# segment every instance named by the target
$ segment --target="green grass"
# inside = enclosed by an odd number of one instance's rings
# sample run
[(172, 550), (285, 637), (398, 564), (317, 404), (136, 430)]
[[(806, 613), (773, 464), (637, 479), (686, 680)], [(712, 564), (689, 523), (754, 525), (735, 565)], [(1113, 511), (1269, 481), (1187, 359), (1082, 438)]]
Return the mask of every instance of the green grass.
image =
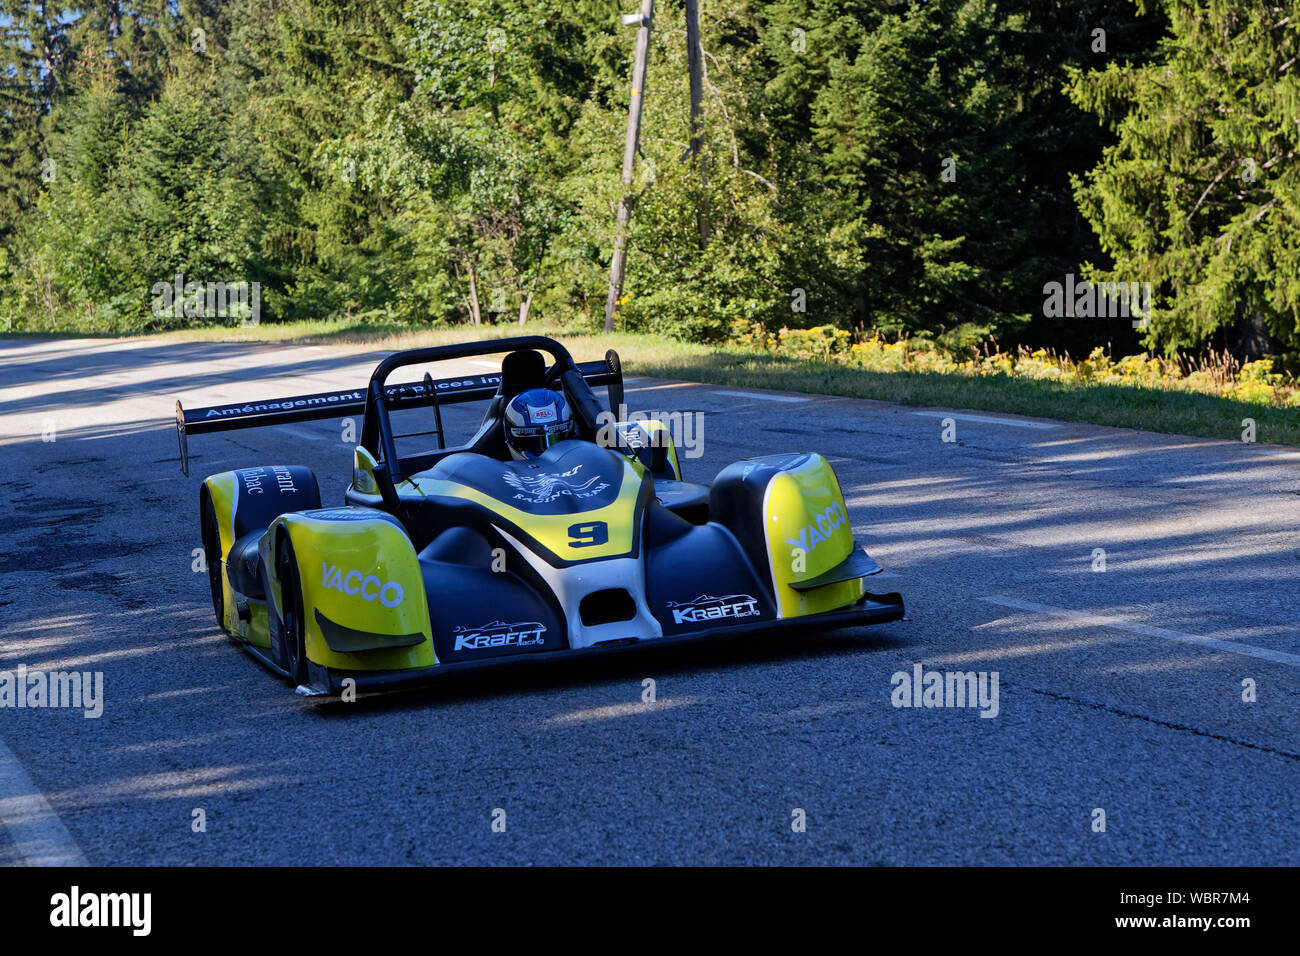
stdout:
[(1174, 392), (1128, 385), (1068, 383), (997, 376), (979, 377), (937, 372), (879, 372), (826, 363), (791, 360), (775, 356), (721, 351), (695, 357), (648, 353), (636, 360), (632, 348), (624, 356), (624, 366), (646, 374), (737, 386), (826, 394), (955, 409), (983, 410), (1225, 440), (1241, 440), (1244, 418), (1256, 422), (1256, 442), (1300, 446), (1300, 412), (1190, 392)]
[[(1073, 383), (999, 376), (977, 377), (941, 372), (881, 372), (816, 361), (804, 361), (766, 353), (677, 341), (644, 334), (618, 333), (609, 336), (563, 327), (505, 325), (432, 329), (367, 322), (323, 321), (240, 328), (203, 328), (148, 336), (151, 341), (269, 342), (298, 345), (353, 345), (385, 350), (523, 334), (546, 334), (561, 339), (579, 361), (600, 358), (609, 347), (618, 350), (627, 373), (731, 386), (824, 394), (945, 408), (990, 411), (1234, 441), (1241, 440), (1244, 418), (1255, 420), (1257, 442), (1300, 446), (1300, 412), (1191, 392), (1167, 391), (1130, 385)], [(0, 339), (41, 337), (0, 334)]]

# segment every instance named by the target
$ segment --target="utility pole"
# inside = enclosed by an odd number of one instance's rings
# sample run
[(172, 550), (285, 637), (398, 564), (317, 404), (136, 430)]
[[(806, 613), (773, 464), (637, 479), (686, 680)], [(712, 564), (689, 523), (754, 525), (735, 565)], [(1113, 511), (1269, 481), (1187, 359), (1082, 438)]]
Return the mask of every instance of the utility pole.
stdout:
[[(706, 184), (706, 176), (699, 155), (700, 140), (702, 133), (702, 100), (703, 68), (699, 18), (699, 0), (685, 0), (690, 100), (690, 138), (687, 153), (697, 165), (702, 184)], [(706, 192), (696, 209), (698, 241), (701, 251), (707, 245), (709, 230), (709, 213)]]
[(685, 0), (690, 99), (690, 137), (689, 154), (694, 157), (698, 152), (702, 124), (701, 120), (702, 106), (702, 51), (700, 42), (699, 19), (699, 0)]
[(642, 0), (641, 13), (623, 16), (624, 25), (639, 25), (635, 55), (629, 113), (629, 118), (622, 172), (624, 191), (618, 209), (614, 251), (611, 266), (610, 283), (606, 309), (604, 331), (614, 332), (615, 316), (623, 286), (626, 262), (626, 240), (633, 199), (631, 190), (636, 153), (638, 149), (640, 121), (643, 101), (654, 7), (654, 0)]

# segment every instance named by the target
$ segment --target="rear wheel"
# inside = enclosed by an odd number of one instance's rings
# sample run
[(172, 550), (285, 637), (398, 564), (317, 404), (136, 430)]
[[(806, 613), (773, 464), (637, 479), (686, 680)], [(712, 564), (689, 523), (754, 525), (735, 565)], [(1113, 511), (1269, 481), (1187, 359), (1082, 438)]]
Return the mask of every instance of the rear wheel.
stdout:
[(291, 541), (287, 536), (280, 537), (277, 561), (277, 576), (281, 584), (282, 625), (281, 629), (282, 663), (295, 685), (306, 683), (308, 678), (305, 648), (305, 619), (300, 576)]
[(211, 499), (205, 490), (201, 505), (201, 532), (205, 563), (207, 570), (212, 601), (217, 622), (224, 630), (226, 623), (224, 605), (224, 594), (222, 576), (222, 559), (219, 530), (215, 508)]

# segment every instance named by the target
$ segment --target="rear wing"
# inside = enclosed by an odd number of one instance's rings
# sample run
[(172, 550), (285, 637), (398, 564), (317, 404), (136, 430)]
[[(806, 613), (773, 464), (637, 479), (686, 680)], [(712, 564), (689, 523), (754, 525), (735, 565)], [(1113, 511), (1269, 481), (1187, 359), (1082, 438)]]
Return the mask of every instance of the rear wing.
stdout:
[[(352, 390), (318, 393), (227, 405), (184, 409), (180, 400), (176, 404), (176, 423), (179, 457), (183, 475), (189, 476), (188, 436), (193, 435), (365, 414), (367, 389), (363, 387)], [(387, 408), (398, 409), (434, 402), (434, 406), (490, 399), (495, 396), (501, 382), (500, 373), (474, 374), (435, 380), (426, 375), (424, 381), (384, 386)], [(604, 360), (574, 364), (590, 387), (608, 386), (611, 409), (617, 410), (623, 400), (622, 372), (617, 353), (610, 350)]]

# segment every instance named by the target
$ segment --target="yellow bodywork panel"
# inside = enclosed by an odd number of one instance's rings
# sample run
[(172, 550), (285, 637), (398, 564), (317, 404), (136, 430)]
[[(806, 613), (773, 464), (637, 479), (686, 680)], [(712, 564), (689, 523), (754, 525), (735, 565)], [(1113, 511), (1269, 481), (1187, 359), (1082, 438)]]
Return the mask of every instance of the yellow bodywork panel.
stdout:
[(264, 604), (249, 602), (249, 608), (250, 618), (248, 622), (239, 621), (236, 615), (237, 634), (254, 646), (270, 649), (271, 645), (269, 612)]
[(377, 463), (373, 456), (364, 448), (358, 445), (354, 452), (354, 462), (352, 488), (359, 493), (378, 496), (380, 492), (379, 486), (374, 474)]
[(235, 475), (232, 471), (208, 477), (205, 482), (214, 509), (219, 536), (220, 554), (220, 577), (222, 590), (224, 615), (223, 626), (229, 632), (238, 633), (239, 622), (235, 610), (235, 597), (227, 576), (226, 559), (234, 543), (233, 511), (235, 494)]
[(848, 557), (855, 544), (839, 484), (832, 468), (820, 454), (810, 454), (806, 461), (773, 477), (765, 493), (765, 530), (776, 598), (781, 618), (826, 612), (851, 604), (866, 594), (863, 578), (830, 584), (803, 592), (794, 590), (789, 583), (808, 580), (830, 570)]
[[(354, 451), (354, 460), (352, 490), (361, 495), (374, 497), (377, 504), (381, 501), (381, 491), (374, 473), (378, 466), (374, 457), (364, 448), (358, 445)], [(419, 495), (419, 490), (409, 479), (404, 478), (395, 485), (395, 490), (399, 496)]]
[(649, 480), (644, 466), (634, 460), (621, 458), (622, 472), (618, 496), (607, 505), (576, 513), (540, 514), (521, 510), (479, 490), (455, 481), (417, 476), (412, 481), (423, 496), (446, 496), (475, 502), (524, 531), (542, 546), (564, 561), (580, 561), (621, 557), (631, 554), (636, 540), (636, 504), (644, 481)]
[[(313, 663), (343, 670), (383, 670), (428, 667), (438, 663), (432, 644), (429, 612), (423, 580), (414, 548), (403, 530), (381, 516), (366, 517), (366, 509), (342, 508), (330, 512), (283, 515), (275, 520), (263, 541), (263, 561), (275, 561), (274, 544), (279, 527), (288, 533), (297, 561), (304, 605), (306, 656)], [(316, 610), (335, 624), (354, 631), (390, 636), (423, 635), (424, 641), (413, 646), (343, 654), (330, 649), (315, 616)], [(282, 594), (268, 596), (282, 608)]]
[(673, 468), (671, 477), (675, 480), (681, 480), (682, 475), (675, 443), (670, 429), (660, 419), (647, 419), (639, 422), (651, 436), (655, 446), (667, 446), (667, 458)]

